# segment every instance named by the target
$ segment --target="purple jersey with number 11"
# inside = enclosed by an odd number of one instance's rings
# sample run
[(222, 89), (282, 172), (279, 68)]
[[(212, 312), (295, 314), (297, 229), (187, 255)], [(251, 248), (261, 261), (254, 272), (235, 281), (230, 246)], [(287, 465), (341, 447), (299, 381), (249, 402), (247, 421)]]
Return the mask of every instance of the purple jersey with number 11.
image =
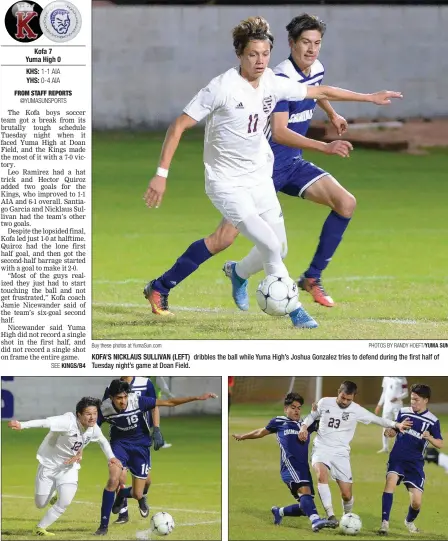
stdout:
[(401, 422), (408, 418), (413, 422), (412, 427), (403, 433), (398, 433), (394, 446), (390, 454), (390, 460), (396, 461), (415, 462), (419, 462), (423, 463), (423, 454), (429, 442), (423, 438), (423, 433), (427, 430), (435, 439), (442, 439), (440, 423), (437, 417), (428, 410), (421, 413), (415, 413), (411, 407), (405, 407), (400, 409), (396, 421)]

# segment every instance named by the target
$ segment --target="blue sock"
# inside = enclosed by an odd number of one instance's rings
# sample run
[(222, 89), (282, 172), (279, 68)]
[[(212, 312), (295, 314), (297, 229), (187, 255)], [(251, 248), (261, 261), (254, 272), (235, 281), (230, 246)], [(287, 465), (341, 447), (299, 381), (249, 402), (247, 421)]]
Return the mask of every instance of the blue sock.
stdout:
[(384, 520), (389, 521), (390, 515), (391, 510), (393, 502), (393, 495), (394, 494), (390, 493), (383, 492), (382, 499), (382, 520)]
[(420, 509), (415, 510), (410, 506), (409, 505), (408, 513), (406, 519), (407, 522), (413, 522), (417, 517), (420, 511)]
[(153, 288), (161, 293), (166, 295), (169, 294), (170, 290), (184, 280), (191, 274), (203, 263), (213, 256), (205, 245), (205, 238), (192, 243), (183, 254), (179, 257), (174, 265), (154, 282)]
[(318, 513), (312, 496), (308, 494), (304, 494), (306, 495), (301, 495), (300, 500), (300, 506), (302, 510), (306, 516), (310, 517), (313, 515), (318, 515)]
[(283, 516), (303, 516), (303, 513), (301, 509), (299, 504), (295, 504), (285, 507), (283, 507)]
[(305, 277), (310, 278), (320, 278), (323, 271), (327, 266), (334, 254), (342, 239), (344, 233), (351, 219), (344, 217), (332, 210), (324, 223), (321, 233), (318, 246), (312, 261), (308, 269), (305, 273)]
[(103, 493), (101, 511), (101, 527), (107, 528), (108, 526), (113, 505), (115, 498), (115, 491), (109, 491), (104, 488)]

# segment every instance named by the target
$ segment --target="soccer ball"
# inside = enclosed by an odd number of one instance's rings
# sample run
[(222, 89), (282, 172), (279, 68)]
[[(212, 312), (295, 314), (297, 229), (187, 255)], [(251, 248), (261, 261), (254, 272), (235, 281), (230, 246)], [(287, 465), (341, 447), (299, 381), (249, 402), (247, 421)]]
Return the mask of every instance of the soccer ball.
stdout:
[(175, 524), (173, 517), (169, 514), (163, 511), (157, 513), (151, 517), (150, 524), (150, 531), (155, 534), (159, 536), (165, 536), (169, 534), (174, 530)]
[(278, 277), (273, 275), (269, 275), (259, 283), (256, 293), (257, 302), (262, 311), (272, 316), (284, 316), (295, 310), (299, 305), (297, 284), (289, 277)]
[(362, 527), (362, 523), (361, 518), (357, 515), (353, 513), (348, 513), (343, 515), (340, 521), (339, 527), (342, 533), (346, 535), (357, 535), (360, 531)]

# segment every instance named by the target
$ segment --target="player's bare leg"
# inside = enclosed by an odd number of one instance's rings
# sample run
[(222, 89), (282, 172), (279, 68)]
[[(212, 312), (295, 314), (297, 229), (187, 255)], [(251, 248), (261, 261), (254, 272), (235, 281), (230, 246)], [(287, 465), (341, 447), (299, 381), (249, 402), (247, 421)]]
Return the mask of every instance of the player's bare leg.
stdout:
[(321, 281), (321, 275), (333, 256), (352, 217), (356, 206), (356, 198), (349, 192), (331, 175), (326, 175), (309, 186), (304, 193), (305, 199), (330, 207), (332, 211), (323, 226), (317, 250), (309, 267), (298, 281), (299, 288), (309, 292), (317, 303), (327, 307), (335, 306), (334, 300), (326, 292)]
[(408, 490), (410, 498), (410, 504), (407, 515), (405, 519), (404, 523), (409, 532), (413, 534), (417, 534), (421, 531), (416, 527), (414, 522), (418, 515), (420, 511), (422, 500), (422, 491), (421, 491), (414, 487), (409, 487)]
[[(128, 509), (127, 500), (125, 499), (119, 512), (119, 516), (113, 524), (126, 524), (129, 520), (129, 513)], [(124, 468), (121, 474), (119, 485), (117, 489), (116, 494), (118, 494), (119, 490), (126, 487), (127, 473), (127, 469)]]
[(345, 482), (337, 479), (337, 483), (340, 489), (341, 497), (342, 498), (343, 514), (346, 514), (351, 512), (353, 508), (354, 500), (352, 493), (352, 483)]
[(339, 523), (334, 514), (332, 503), (332, 499), (330, 490), (329, 485), (329, 471), (326, 465), (322, 463), (316, 463), (312, 465), (316, 473), (318, 484), (318, 492), (323, 506), (327, 514), (329, 525), (330, 527), (335, 528), (339, 525)]
[(378, 531), (378, 535), (388, 535), (389, 527), (389, 520), (392, 506), (393, 502), (393, 494), (397, 485), (399, 478), (398, 474), (392, 473), (388, 473), (386, 479), (385, 487), (383, 492), (382, 501), (382, 521), (380, 529)]

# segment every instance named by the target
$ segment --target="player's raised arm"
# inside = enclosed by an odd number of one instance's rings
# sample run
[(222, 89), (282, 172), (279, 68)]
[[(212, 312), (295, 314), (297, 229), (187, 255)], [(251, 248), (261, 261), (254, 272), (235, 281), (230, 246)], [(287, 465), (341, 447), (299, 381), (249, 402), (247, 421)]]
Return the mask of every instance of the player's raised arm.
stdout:
[(400, 416), (394, 421), (380, 417), (379, 417), (360, 405), (357, 414), (357, 421), (358, 421), (364, 424), (375, 424), (381, 426), (385, 428), (391, 428), (396, 431), (403, 432), (412, 427), (412, 422), (408, 417), (399, 422)]
[(381, 91), (367, 94), (354, 92), (349, 90), (323, 85), (319, 86), (307, 86), (307, 91), (306, 98), (310, 98), (320, 100), (325, 99), (335, 101), (344, 101), (367, 102), (373, 103), (379, 105), (386, 105), (390, 104), (392, 99), (399, 99), (403, 97), (402, 92), (390, 91)]
[(259, 439), (264, 437), (272, 433), (264, 427), (263, 427), (244, 434), (232, 434), (232, 437), (237, 441), (242, 441), (248, 439)]
[(162, 148), (161, 155), (158, 168), (157, 167), (156, 175), (152, 178), (144, 195), (145, 204), (150, 208), (155, 207), (156, 209), (160, 205), (166, 188), (166, 183), (171, 162), (178, 146), (182, 135), (185, 130), (193, 127), (198, 122), (183, 112), (168, 128)]
[(174, 397), (167, 399), (156, 399), (156, 405), (159, 406), (173, 407), (187, 403), (195, 401), (201, 401), (209, 399), (216, 399), (217, 395), (213, 393), (206, 393), (200, 396), (180, 397)]
[(52, 431), (57, 432), (64, 432), (70, 429), (70, 422), (66, 415), (62, 415), (58, 416), (51, 417), (44, 419), (33, 420), (22, 422), (15, 420), (9, 421), (8, 425), (11, 429), (20, 431), (20, 430), (32, 428), (46, 428)]

